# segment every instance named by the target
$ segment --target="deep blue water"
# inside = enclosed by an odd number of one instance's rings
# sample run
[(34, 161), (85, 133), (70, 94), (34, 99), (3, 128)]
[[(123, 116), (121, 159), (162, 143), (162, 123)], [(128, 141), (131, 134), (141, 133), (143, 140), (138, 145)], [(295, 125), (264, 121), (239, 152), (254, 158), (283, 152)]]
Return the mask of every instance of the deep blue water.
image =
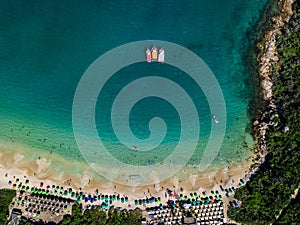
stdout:
[[(248, 50), (251, 31), (258, 20), (267, 0), (234, 0), (229, 1), (217, 0), (180, 1), (176, 0), (158, 1), (127, 1), (114, 0), (110, 1), (72, 1), (72, 5), (69, 1), (0, 1), (0, 117), (1, 129), (0, 138), (8, 142), (20, 143), (28, 146), (58, 153), (70, 158), (82, 160), (72, 131), (72, 104), (75, 91), (81, 77), (92, 62), (110, 49), (129, 42), (152, 39), (162, 40), (176, 43), (189, 49), (198, 55), (210, 68), (216, 77), (222, 89), (226, 104), (227, 114), (226, 135), (216, 163), (223, 163), (249, 155), (249, 149), (243, 147), (245, 141), (251, 146), (251, 137), (245, 130), (249, 124), (248, 105), (252, 95), (249, 80), (250, 74), (243, 59)], [(146, 156), (137, 151), (133, 152), (121, 146), (113, 132), (109, 115), (112, 101), (119, 90), (132, 80), (153, 74), (171, 79), (187, 90), (194, 101), (199, 114), (201, 127), (198, 148), (190, 162), (197, 165), (207, 143), (211, 126), (211, 114), (204, 93), (184, 72), (167, 65), (139, 63), (122, 69), (107, 83), (97, 102), (96, 113), (97, 128), (111, 154), (124, 162), (136, 164), (130, 159), (138, 158), (137, 162), (144, 165), (161, 161), (171, 153), (179, 138), (180, 130), (178, 113), (168, 102), (155, 98), (146, 98), (136, 104), (130, 116), (130, 123), (133, 133), (140, 138), (146, 138), (149, 134), (148, 124), (150, 119), (156, 116), (164, 118), (168, 126), (168, 132), (161, 146)]]

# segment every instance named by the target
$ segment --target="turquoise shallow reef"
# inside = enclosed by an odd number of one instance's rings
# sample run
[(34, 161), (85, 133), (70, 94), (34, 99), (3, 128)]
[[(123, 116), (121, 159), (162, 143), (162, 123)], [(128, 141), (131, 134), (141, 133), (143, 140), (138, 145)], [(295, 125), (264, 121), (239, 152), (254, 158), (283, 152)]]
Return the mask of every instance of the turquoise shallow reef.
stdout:
[[(227, 114), (226, 131), (222, 147), (214, 163), (219, 165), (245, 158), (250, 155), (250, 148), (253, 144), (249, 131), (251, 121), (248, 114), (249, 104), (253, 95), (251, 85), (251, 75), (247, 68), (247, 56), (253, 36), (252, 32), (268, 0), (233, 0), (229, 1), (215, 0), (181, 1), (177, 0), (157, 1), (129, 1), (113, 0), (111, 1), (90, 1), (86, 4), (82, 1), (38, 1), (1, 1), (0, 10), (0, 138), (5, 146), (18, 143), (27, 147), (31, 158), (38, 157), (38, 154), (31, 154), (39, 149), (49, 153), (58, 154), (73, 160), (83, 160), (74, 137), (72, 125), (72, 104), (77, 85), (89, 65), (100, 56), (111, 49), (130, 42), (144, 40), (161, 40), (176, 43), (194, 52), (207, 64), (217, 78), (225, 99)], [(151, 97), (139, 101), (132, 109), (129, 120), (132, 132), (141, 139), (149, 137), (148, 122), (154, 117), (163, 117), (168, 127), (167, 135), (159, 147), (146, 157), (141, 152), (128, 149), (121, 145), (113, 130), (109, 116), (112, 102), (119, 91), (131, 81), (141, 77), (154, 75), (168, 78), (179, 84), (192, 98), (199, 114), (201, 129), (197, 148), (189, 162), (190, 165), (198, 165), (210, 136), (212, 114), (217, 112), (211, 112), (204, 93), (185, 73), (171, 66), (142, 63), (138, 63), (126, 67), (119, 71), (108, 81), (99, 97), (96, 108), (96, 121), (99, 135), (111, 154), (123, 162), (129, 164), (148, 165), (162, 161), (172, 152), (180, 137), (180, 120), (176, 109), (170, 104), (162, 99)]]

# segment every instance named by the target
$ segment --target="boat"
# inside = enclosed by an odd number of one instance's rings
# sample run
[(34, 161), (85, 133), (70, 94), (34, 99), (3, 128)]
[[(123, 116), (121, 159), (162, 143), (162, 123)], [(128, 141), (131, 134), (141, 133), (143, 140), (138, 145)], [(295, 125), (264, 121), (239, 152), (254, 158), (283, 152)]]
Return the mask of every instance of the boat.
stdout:
[(149, 48), (147, 48), (146, 51), (146, 60), (149, 64), (151, 61), (151, 52)]
[(157, 61), (158, 57), (157, 47), (155, 46), (154, 45), (151, 49), (152, 61)]
[(215, 123), (219, 123), (219, 121), (216, 116), (217, 115), (212, 115), (212, 117)]
[(165, 52), (163, 48), (160, 48), (159, 51), (158, 59), (158, 63), (164, 63)]

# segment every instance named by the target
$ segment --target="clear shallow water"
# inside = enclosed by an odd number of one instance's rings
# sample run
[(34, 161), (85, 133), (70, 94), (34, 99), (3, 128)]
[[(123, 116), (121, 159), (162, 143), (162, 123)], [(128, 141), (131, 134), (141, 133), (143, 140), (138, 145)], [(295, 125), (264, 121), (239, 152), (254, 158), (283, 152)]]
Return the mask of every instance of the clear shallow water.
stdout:
[[(249, 74), (242, 59), (247, 50), (251, 26), (259, 19), (259, 15), (267, 0), (231, 1), (147, 1), (142, 4), (138, 0), (125, 4), (121, 1), (91, 1), (88, 5), (76, 0), (70, 5), (65, 2), (1, 1), (0, 6), (0, 119), (1, 126), (0, 138), (7, 141), (22, 143), (35, 149), (37, 148), (63, 155), (70, 159), (82, 160), (72, 132), (72, 103), (76, 87), (83, 73), (95, 59), (110, 49), (129, 42), (150, 39), (158, 39), (176, 43), (190, 49), (205, 61), (215, 75), (222, 89), (227, 109), (227, 128), (225, 138), (215, 164), (222, 164), (248, 156), (249, 150), (243, 147), (246, 141), (251, 147), (251, 137), (245, 130), (250, 121), (246, 111), (251, 97)], [(98, 131), (110, 153), (123, 162), (138, 165), (146, 165), (159, 162), (167, 157), (172, 151), (180, 135), (178, 115), (172, 106), (166, 102), (155, 98), (147, 98), (137, 104), (132, 110), (130, 122), (133, 133), (140, 138), (145, 138), (149, 135), (148, 122), (154, 116), (160, 116), (165, 119), (169, 130), (161, 146), (154, 150), (146, 157), (137, 151), (129, 150), (121, 146), (112, 130), (109, 115), (110, 106), (115, 95), (126, 83), (137, 78), (154, 74), (171, 79), (185, 89), (193, 99), (199, 114), (201, 128), (198, 147), (190, 161), (191, 165), (198, 164), (207, 143), (211, 126), (211, 114), (205, 97), (200, 88), (181, 71), (166, 65), (160, 66), (140, 63), (123, 68), (106, 84), (103, 94), (99, 96), (96, 111), (96, 119)]]

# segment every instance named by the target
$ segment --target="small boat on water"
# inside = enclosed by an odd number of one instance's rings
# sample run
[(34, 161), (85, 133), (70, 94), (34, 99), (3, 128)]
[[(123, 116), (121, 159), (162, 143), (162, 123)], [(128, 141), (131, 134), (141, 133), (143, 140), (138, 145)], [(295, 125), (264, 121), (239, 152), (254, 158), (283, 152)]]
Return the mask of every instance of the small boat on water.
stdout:
[(146, 51), (146, 59), (148, 63), (150, 63), (152, 59), (151, 58), (151, 52), (149, 48), (147, 48)]
[(212, 117), (215, 123), (219, 123), (219, 121), (216, 116), (217, 115), (212, 115)]
[(158, 58), (158, 63), (164, 63), (165, 52), (163, 48), (160, 48)]
[(158, 51), (156, 50), (158, 50), (156, 46), (153, 46), (151, 49), (152, 61), (157, 61), (158, 57)]

